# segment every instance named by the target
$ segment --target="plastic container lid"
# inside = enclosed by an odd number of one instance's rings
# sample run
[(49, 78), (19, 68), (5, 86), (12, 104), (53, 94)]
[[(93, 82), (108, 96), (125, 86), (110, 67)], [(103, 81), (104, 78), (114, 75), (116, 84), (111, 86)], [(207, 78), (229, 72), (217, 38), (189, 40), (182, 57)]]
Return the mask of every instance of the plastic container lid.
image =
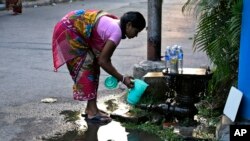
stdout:
[(109, 89), (113, 89), (117, 87), (118, 83), (118, 81), (115, 77), (111, 76), (109, 76), (105, 79), (104, 83), (105, 87)]

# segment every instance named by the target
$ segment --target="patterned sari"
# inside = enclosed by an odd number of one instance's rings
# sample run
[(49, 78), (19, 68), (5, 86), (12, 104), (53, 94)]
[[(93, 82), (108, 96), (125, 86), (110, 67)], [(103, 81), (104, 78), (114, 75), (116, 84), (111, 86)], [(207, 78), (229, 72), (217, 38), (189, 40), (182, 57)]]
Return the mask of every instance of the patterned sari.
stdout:
[(74, 82), (73, 89), (73, 98), (80, 101), (94, 99), (97, 95), (97, 90), (99, 82), (100, 68), (97, 62), (97, 60), (93, 51), (94, 47), (90, 47), (87, 42), (90, 40), (92, 31), (96, 22), (101, 16), (106, 15), (111, 17), (116, 18), (115, 16), (105, 13), (101, 11), (91, 10), (77, 10), (69, 13), (63, 17), (61, 21), (56, 24), (54, 30), (53, 34), (52, 47), (53, 56), (54, 70), (57, 71), (59, 67), (66, 63), (70, 74)]

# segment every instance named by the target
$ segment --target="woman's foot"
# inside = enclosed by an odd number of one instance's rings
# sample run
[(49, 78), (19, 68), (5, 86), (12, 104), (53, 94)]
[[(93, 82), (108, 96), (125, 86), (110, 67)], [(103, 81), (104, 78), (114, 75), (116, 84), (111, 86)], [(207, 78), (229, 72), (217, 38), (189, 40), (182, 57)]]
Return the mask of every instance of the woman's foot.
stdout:
[(98, 108), (96, 103), (96, 99), (91, 99), (90, 101), (89, 99), (85, 110), (86, 115), (85, 116), (86, 121), (99, 122), (104, 122), (106, 123), (111, 121), (112, 120), (108, 113), (104, 112)]
[(109, 117), (108, 116), (104, 116), (96, 114), (97, 115), (91, 116), (87, 115), (87, 117), (85, 119), (86, 121), (92, 123), (101, 124), (102, 125), (107, 124), (113, 120)]
[[(99, 110), (95, 113), (98, 115), (109, 117), (111, 116), (106, 112), (102, 110), (98, 109)], [(94, 115), (92, 114), (86, 109), (85, 112), (86, 113), (81, 115), (84, 117), (85, 117), (89, 115)]]

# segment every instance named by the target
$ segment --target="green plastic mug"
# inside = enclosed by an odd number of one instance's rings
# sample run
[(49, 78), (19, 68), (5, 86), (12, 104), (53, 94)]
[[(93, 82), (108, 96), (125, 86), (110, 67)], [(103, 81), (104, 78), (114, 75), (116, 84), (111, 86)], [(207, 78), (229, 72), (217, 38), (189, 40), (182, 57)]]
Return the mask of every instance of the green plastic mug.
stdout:
[(127, 102), (132, 105), (136, 105), (139, 101), (141, 97), (145, 91), (146, 89), (149, 85), (144, 81), (139, 79), (135, 79), (134, 82), (134, 86), (133, 88), (129, 90), (127, 98)]
[(117, 87), (118, 83), (118, 81), (115, 77), (111, 76), (109, 76), (105, 79), (104, 83), (105, 87), (109, 89), (113, 89)]

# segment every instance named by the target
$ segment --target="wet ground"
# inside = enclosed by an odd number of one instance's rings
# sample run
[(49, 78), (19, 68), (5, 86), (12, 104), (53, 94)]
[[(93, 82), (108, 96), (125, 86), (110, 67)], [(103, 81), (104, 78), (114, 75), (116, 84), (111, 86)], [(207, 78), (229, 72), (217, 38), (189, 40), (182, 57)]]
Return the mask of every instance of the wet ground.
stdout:
[[(86, 121), (81, 111), (76, 111), (66, 110), (59, 113), (64, 116), (65, 123), (70, 123), (76, 126), (70, 130), (63, 133), (59, 133), (59, 132), (52, 136), (48, 138), (41, 138), (42, 140), (49, 141), (106, 141), (161, 141), (160, 137), (150, 133), (138, 130), (128, 129), (123, 125), (123, 122), (130, 121), (128, 122), (135, 121), (137, 117), (127, 114), (132, 107), (126, 103), (126, 91), (122, 91), (119, 95), (114, 96), (112, 95), (105, 97), (109, 100), (99, 102), (99, 106), (102, 110), (107, 112), (113, 116), (114, 118), (110, 123), (106, 124), (102, 124)], [(118, 116), (121, 118), (125, 119), (125, 121), (120, 122), (118, 118), (114, 119)], [(55, 101), (51, 102), (51, 101), (47, 103), (54, 103)]]
[(161, 139), (155, 135), (145, 132), (136, 130), (126, 129), (123, 125), (122, 127), (121, 123), (113, 120), (109, 124), (105, 125), (94, 124), (90, 123), (85, 123), (85, 121), (80, 124), (85, 125), (83, 126), (87, 128), (83, 134), (82, 132), (77, 130), (69, 131), (62, 135), (57, 135), (53, 137), (43, 140), (50, 141), (161, 141)]
[[(179, 140), (210, 140), (206, 138), (213, 138), (213, 133), (208, 134), (204, 137), (203, 130), (209, 130), (202, 122), (198, 123), (197, 121), (188, 124), (171, 121), (162, 115), (156, 112), (152, 114), (147, 112), (139, 112), (136, 114), (130, 110), (134, 109), (134, 106), (130, 105), (126, 102), (126, 91), (119, 89), (116, 90), (117, 95), (108, 94), (108, 96), (102, 98), (99, 102), (99, 107), (104, 111), (110, 114), (113, 119), (110, 123), (106, 124), (102, 124), (86, 121), (82, 111), (63, 110), (59, 113), (63, 118), (64, 124), (69, 126), (70, 125), (72, 126), (66, 130), (62, 131), (58, 131), (48, 136), (40, 136), (38, 140), (51, 141), (161, 141), (169, 137), (170, 139)], [(148, 132), (142, 130), (142, 128), (132, 128), (125, 125), (126, 124), (133, 124), (134, 127), (144, 124), (145, 128), (151, 128), (145, 126), (152, 126), (152, 130), (158, 130), (152, 133), (152, 131)], [(164, 136), (157, 136), (156, 133), (161, 132), (166, 128)], [(49, 102), (45, 104), (55, 104), (58, 102)], [(160, 128), (153, 129), (156, 126)], [(166, 133), (170, 131), (172, 133)], [(213, 132), (214, 130), (209, 129)], [(154, 127), (151, 125), (155, 125)]]

